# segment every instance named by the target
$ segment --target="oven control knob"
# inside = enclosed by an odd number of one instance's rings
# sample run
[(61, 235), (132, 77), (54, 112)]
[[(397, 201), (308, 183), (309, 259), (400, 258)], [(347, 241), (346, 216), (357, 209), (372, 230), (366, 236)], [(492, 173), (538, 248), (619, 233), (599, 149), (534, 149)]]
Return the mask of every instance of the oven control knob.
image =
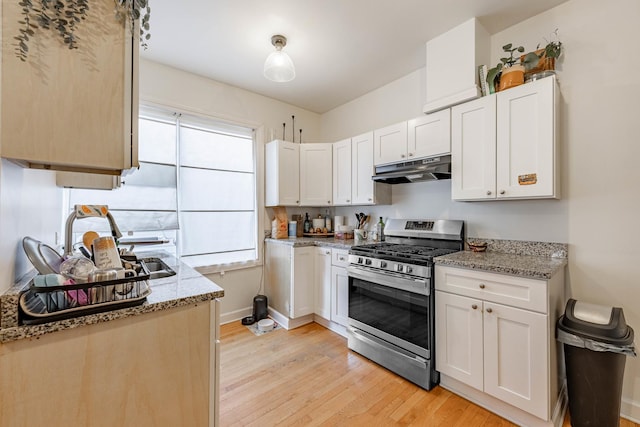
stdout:
[(366, 265), (371, 265), (372, 263), (371, 259), (366, 259), (365, 262)]
[(398, 272), (402, 272), (403, 270), (403, 265), (399, 265), (401, 264), (397, 265), (396, 269)]
[(385, 261), (381, 261), (380, 266), (380, 268), (386, 268), (387, 266), (387, 262)]
[(407, 266), (406, 271), (406, 273), (412, 273), (413, 271), (412, 267), (411, 266)]

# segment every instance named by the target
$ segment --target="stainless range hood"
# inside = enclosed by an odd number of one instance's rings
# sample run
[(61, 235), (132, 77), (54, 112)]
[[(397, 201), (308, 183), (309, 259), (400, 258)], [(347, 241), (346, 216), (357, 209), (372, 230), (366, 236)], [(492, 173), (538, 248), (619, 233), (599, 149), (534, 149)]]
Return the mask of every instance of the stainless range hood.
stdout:
[(377, 166), (375, 168), (375, 175), (371, 177), (373, 181), (391, 184), (397, 184), (432, 180), (451, 179), (451, 155), (442, 155), (440, 156), (425, 158), (408, 162), (397, 163)]

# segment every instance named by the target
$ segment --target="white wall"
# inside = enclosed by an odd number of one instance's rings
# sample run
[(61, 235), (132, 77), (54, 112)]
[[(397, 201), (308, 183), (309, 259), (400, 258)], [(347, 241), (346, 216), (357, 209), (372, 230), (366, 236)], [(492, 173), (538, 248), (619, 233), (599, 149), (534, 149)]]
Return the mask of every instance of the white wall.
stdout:
[[(265, 127), (264, 135), (268, 142), (271, 138), (272, 129), (278, 139), (282, 139), (282, 123), (286, 123), (286, 140), (292, 140), (292, 123), (291, 116), (295, 115), (295, 129), (303, 128), (303, 141), (308, 142), (317, 142), (320, 138), (320, 116), (315, 113), (250, 92), (150, 61), (141, 60), (140, 69), (140, 97), (142, 102), (146, 101), (203, 114), (257, 127), (261, 125)], [(261, 267), (240, 270), (227, 271), (223, 274), (212, 274), (207, 276), (225, 290), (225, 296), (221, 301), (222, 322), (233, 320), (251, 314), (252, 300), (259, 290), (262, 271)], [(270, 229), (268, 213), (265, 211), (263, 225), (265, 229)], [(263, 185), (259, 183), (260, 200), (263, 200)], [(263, 152), (263, 141), (259, 141), (259, 157)], [(262, 168), (263, 161), (261, 156), (257, 162)], [(296, 143), (300, 135), (296, 130)], [(263, 175), (260, 169), (258, 175)]]
[[(509, 239), (562, 242), (570, 245), (567, 277), (570, 296), (588, 302), (623, 307), (627, 322), (640, 333), (640, 259), (638, 255), (640, 196), (637, 186), (640, 181), (640, 152), (638, 108), (640, 85), (636, 70), (640, 69), (640, 56), (633, 54), (634, 43), (640, 39), (640, 2), (633, 0), (602, 2), (595, 0), (573, 0), (492, 36), (492, 62), (497, 64), (503, 45), (510, 42), (532, 50), (557, 28), (565, 48), (565, 56), (558, 66), (562, 97), (560, 130), (562, 199), (558, 201), (452, 202), (450, 198), (450, 184), (446, 181), (397, 185), (393, 187), (393, 206), (357, 209), (367, 213), (405, 217), (446, 217), (465, 219), (469, 236)], [(389, 117), (398, 122), (420, 114), (424, 96), (424, 76), (419, 71), (322, 115), (323, 137), (338, 140), (389, 124)], [(640, 360), (627, 357), (623, 395), (623, 415), (640, 421)], [(348, 214), (351, 222), (355, 209), (337, 208), (338, 214)], [(417, 92), (423, 98), (416, 102)]]

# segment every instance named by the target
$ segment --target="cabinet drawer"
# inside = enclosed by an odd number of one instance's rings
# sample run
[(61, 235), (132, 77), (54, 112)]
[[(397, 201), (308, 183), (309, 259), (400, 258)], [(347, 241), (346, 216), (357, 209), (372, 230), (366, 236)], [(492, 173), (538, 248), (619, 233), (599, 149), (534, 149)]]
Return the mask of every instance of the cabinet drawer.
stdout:
[(439, 290), (455, 294), (478, 298), (483, 300), (536, 311), (542, 313), (547, 313), (547, 281), (530, 279), (480, 271), (442, 266), (436, 265), (435, 270), (435, 288)]
[(332, 265), (334, 266), (343, 267), (347, 267), (348, 265), (348, 250), (338, 249), (332, 249)]

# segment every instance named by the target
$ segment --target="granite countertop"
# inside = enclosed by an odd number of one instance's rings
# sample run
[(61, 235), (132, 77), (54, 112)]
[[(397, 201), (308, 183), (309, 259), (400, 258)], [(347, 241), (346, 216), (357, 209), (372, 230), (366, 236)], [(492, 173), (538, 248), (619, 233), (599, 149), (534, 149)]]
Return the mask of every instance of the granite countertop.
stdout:
[(487, 252), (462, 251), (434, 258), (435, 265), (459, 267), (535, 279), (548, 280), (567, 265), (567, 245), (554, 243), (486, 240), (489, 245)]
[(361, 244), (370, 244), (370, 241), (364, 241), (361, 243), (357, 243), (352, 239), (348, 240), (340, 239), (317, 237), (291, 237), (286, 239), (281, 239), (267, 238), (266, 241), (273, 243), (283, 244), (295, 247), (314, 246), (322, 246), (348, 250), (353, 246)]
[(152, 312), (209, 301), (224, 296), (224, 290), (219, 286), (176, 258), (164, 252), (144, 252), (141, 257), (159, 257), (171, 268), (175, 271), (177, 275), (148, 281), (152, 291), (143, 304), (136, 306), (36, 325), (18, 325), (18, 301), (20, 294), (35, 274), (25, 277), (21, 282), (16, 284), (0, 297), (0, 343), (26, 338), (35, 337), (52, 332), (134, 316), (145, 313)]

